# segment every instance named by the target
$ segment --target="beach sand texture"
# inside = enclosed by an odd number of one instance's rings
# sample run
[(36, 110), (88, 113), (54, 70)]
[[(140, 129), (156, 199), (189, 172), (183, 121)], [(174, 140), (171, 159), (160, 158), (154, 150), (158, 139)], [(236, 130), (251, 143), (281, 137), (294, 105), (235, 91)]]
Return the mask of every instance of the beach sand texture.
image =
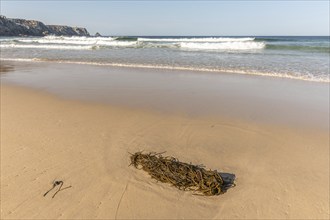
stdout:
[[(327, 219), (329, 215), (329, 140), (327, 132), (314, 132), (303, 129), (288, 129), (282, 127), (249, 123), (221, 118), (191, 118), (139, 110), (133, 110), (100, 104), (92, 104), (63, 99), (37, 91), (8, 85), (1, 85), (1, 218), (6, 219), (30, 218), (35, 219), (98, 219), (158, 218), (221, 219), (282, 219), (286, 218), (317, 219)], [(189, 192), (180, 191), (166, 184), (157, 183), (144, 172), (129, 166), (129, 152), (135, 152), (140, 150), (160, 152), (166, 150), (166, 154), (177, 157), (182, 161), (203, 164), (208, 168), (235, 173), (237, 177), (237, 186), (221, 196), (211, 197), (194, 196)], [(64, 181), (64, 187), (71, 185), (69, 189), (61, 191), (52, 200), (51, 195), (43, 196), (55, 179)]]

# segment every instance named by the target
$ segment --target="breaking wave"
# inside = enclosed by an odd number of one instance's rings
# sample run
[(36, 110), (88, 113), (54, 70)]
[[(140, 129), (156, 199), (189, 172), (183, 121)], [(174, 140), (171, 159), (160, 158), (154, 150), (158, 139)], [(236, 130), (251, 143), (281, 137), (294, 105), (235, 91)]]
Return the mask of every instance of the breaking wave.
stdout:
[(139, 41), (158, 42), (241, 42), (248, 41), (252, 41), (256, 38), (232, 38), (214, 37), (208, 37), (206, 38), (140, 38), (136, 39)]
[(265, 43), (261, 42), (226, 42), (222, 43), (180, 43), (180, 47), (183, 48), (187, 49), (204, 50), (257, 50), (265, 48)]
[(48, 36), (46, 37), (41, 38), (21, 39), (16, 39), (16, 42), (26, 43), (30, 43), (49, 44), (70, 44), (87, 45), (91, 45), (96, 44), (100, 42), (112, 42), (116, 39), (114, 38), (102, 38), (96, 37), (98, 38), (77, 37), (58, 37)]
[(103, 49), (115, 47), (152, 48), (160, 48), (200, 50), (253, 50), (262, 49), (265, 47), (265, 43), (261, 42), (254, 42), (254, 38), (221, 38), (217, 37), (201, 38), (138, 38), (116, 37), (69, 37), (47, 36), (46, 37), (32, 38), (15, 38), (10, 40), (6, 39), (0, 39), (0, 48), (24, 48), (45, 49), (68, 50), (84, 50)]
[[(329, 63), (330, 45), (328, 37), (228, 37), (143, 37), (78, 37), (48, 36), (46, 37), (0, 37), (0, 43), (1, 57), (48, 59), (62, 60), (61, 62), (83, 61), (95, 65), (106, 65), (131, 67), (203, 71), (208, 72), (228, 72), (279, 77), (320, 82), (329, 82)], [(92, 63), (96, 61), (105, 63)]]
[(138, 43), (134, 41), (120, 40), (119, 41), (117, 37), (65, 37), (51, 36), (47, 36), (45, 37), (39, 38), (19, 39), (15, 39), (16, 44), (17, 43), (27, 43), (48, 44), (66, 44), (81, 45), (102, 46), (130, 46), (135, 45)]
[(97, 49), (97, 47), (95, 46), (89, 46), (71, 45), (50, 45), (44, 44), (46, 45), (28, 44), (2, 44), (1, 43), (0, 48), (17, 48), (36, 49), (48, 49), (67, 50), (88, 50)]
[(260, 50), (262, 49), (269, 50), (280, 50), (301, 51), (323, 53), (330, 53), (329, 43), (305, 42), (301, 39), (296, 41), (288, 37), (284, 38), (266, 37), (192, 37), (111, 37), (79, 37), (75, 36), (71, 37), (59, 36), (48, 36), (44, 37), (26, 37), (4, 38), (0, 38), (0, 42), (1, 48), (25, 48), (67, 50), (82, 50), (105, 49), (109, 49), (117, 47), (124, 48), (165, 48), (174, 49), (220, 51)]

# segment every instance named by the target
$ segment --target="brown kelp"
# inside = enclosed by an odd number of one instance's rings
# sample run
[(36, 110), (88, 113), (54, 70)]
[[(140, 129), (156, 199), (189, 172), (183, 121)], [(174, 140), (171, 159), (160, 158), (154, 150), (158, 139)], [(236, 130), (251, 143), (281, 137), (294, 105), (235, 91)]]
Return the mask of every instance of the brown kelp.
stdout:
[(173, 157), (167, 156), (163, 156), (163, 153), (147, 153), (137, 152), (130, 155), (131, 163), (135, 168), (144, 170), (153, 178), (161, 182), (168, 183), (181, 190), (188, 190), (195, 191), (195, 194), (209, 196), (222, 194), (235, 185), (235, 175), (227, 173), (220, 173), (216, 170), (213, 171), (204, 169), (202, 165), (194, 165), (182, 162)]

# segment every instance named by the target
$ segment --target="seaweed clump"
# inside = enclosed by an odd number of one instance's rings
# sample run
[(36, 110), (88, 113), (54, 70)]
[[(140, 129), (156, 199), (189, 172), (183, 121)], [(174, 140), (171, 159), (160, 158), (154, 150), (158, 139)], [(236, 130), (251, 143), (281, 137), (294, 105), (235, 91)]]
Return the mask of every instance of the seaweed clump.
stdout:
[(143, 154), (142, 152), (131, 154), (131, 165), (138, 169), (141, 169), (147, 172), (150, 176), (158, 181), (165, 183), (169, 183), (180, 190), (187, 190), (194, 191), (198, 195), (213, 196), (222, 194), (235, 185), (235, 175), (228, 173), (220, 173), (216, 170), (213, 171), (204, 169), (202, 165), (194, 165), (178, 161), (176, 158), (167, 156), (165, 157), (161, 155), (164, 153), (149, 153)]

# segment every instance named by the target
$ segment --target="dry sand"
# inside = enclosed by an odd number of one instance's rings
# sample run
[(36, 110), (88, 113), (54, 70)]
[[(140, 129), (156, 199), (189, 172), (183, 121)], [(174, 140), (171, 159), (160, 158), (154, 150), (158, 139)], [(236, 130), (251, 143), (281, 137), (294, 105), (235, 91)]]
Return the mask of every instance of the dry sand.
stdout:
[[(169, 219), (173, 218), (204, 219), (283, 219), (287, 218), (304, 219), (329, 219), (329, 141), (328, 130), (302, 129), (269, 124), (255, 123), (220, 117), (188, 117), (120, 107), (63, 99), (52, 95), (29, 89), (6, 85), (2, 85), (1, 90), (1, 219), (53, 219), (57, 218), (68, 219), (132, 219)], [(142, 171), (129, 166), (129, 152), (135, 152), (140, 150), (162, 152), (178, 158), (182, 161), (203, 164), (208, 168), (237, 174), (237, 186), (222, 195), (214, 197), (195, 196), (188, 192), (184, 192), (163, 183), (157, 183)], [(50, 195), (43, 197), (55, 179), (64, 181), (64, 187), (70, 185), (73, 187), (59, 192), (53, 200)]]

